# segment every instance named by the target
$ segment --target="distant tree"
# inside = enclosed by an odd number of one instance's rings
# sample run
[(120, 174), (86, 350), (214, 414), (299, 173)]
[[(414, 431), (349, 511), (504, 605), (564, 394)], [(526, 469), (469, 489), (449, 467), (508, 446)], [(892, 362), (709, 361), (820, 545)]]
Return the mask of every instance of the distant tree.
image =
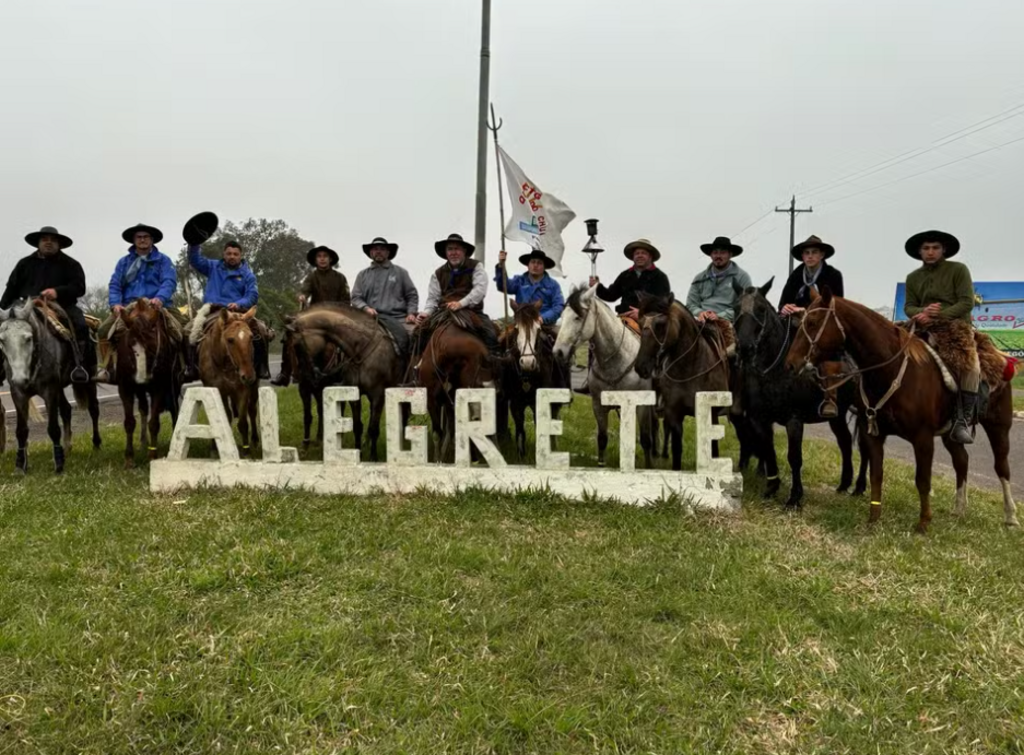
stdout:
[(95, 286), (88, 289), (85, 295), (79, 299), (78, 303), (80, 308), (84, 313), (104, 319), (109, 313), (110, 308), (108, 301), (109, 290), (108, 286)]

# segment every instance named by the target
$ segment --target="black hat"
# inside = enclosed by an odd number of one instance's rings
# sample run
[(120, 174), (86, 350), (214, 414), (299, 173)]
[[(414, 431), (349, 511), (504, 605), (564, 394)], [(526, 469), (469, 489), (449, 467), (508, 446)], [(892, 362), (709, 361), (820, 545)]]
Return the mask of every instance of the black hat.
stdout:
[(183, 228), (183, 236), (186, 243), (191, 246), (202, 244), (210, 238), (217, 230), (219, 223), (217, 215), (209, 211), (203, 211), (190, 218)]
[(448, 238), (435, 242), (435, 253), (440, 257), (446, 259), (446, 245), (453, 242), (462, 245), (466, 252), (467, 257), (472, 256), (475, 250), (475, 246), (465, 241), (461, 235), (456, 233), (451, 233)]
[(150, 234), (154, 244), (161, 243), (163, 236), (162, 232), (157, 228), (140, 223), (128, 228), (122, 233), (123, 240), (130, 244), (134, 244), (134, 237), (136, 233), (143, 232)]
[(802, 259), (802, 254), (805, 249), (810, 248), (817, 248), (821, 250), (825, 259), (831, 258), (834, 254), (835, 250), (833, 246), (823, 242), (818, 236), (811, 235), (807, 240), (795, 245), (791, 251), (791, 255), (798, 260)]
[(539, 249), (532, 249), (529, 253), (522, 255), (518, 258), (521, 264), (526, 265), (533, 259), (539, 259), (544, 261), (545, 270), (551, 269), (556, 266), (556, 262), (545, 254), (543, 250)]
[(623, 252), (627, 259), (633, 260), (633, 252), (637, 249), (643, 249), (649, 252), (654, 263), (659, 260), (661, 256), (660, 252), (648, 239), (638, 239), (635, 241), (631, 242), (625, 246)]
[(944, 249), (944, 258), (951, 258), (959, 252), (960, 242), (956, 237), (946, 232), (935, 230), (931, 230), (918, 233), (910, 237), (905, 244), (905, 250), (908, 255), (916, 259), (921, 259), (920, 252), (921, 245), (928, 242), (936, 242), (941, 243)]
[(384, 237), (375, 237), (370, 243), (361, 245), (365, 255), (366, 254), (369, 258), (371, 248), (374, 246), (384, 246), (388, 249), (389, 255), (389, 260), (395, 257), (398, 249), (398, 245), (394, 243), (389, 243)]
[(39, 231), (27, 234), (25, 240), (28, 244), (34, 248), (38, 248), (38, 244), (39, 240), (42, 235), (50, 235), (57, 236), (61, 250), (72, 246), (73, 242), (70, 238), (59, 233), (56, 228), (49, 226), (44, 226)]
[(699, 247), (703, 253), (709, 256), (716, 249), (729, 251), (733, 257), (738, 256), (744, 251), (742, 247), (732, 243), (728, 237), (716, 237), (714, 241), (708, 244), (703, 244)]
[(340, 258), (338, 254), (332, 249), (326, 246), (321, 245), (312, 249), (307, 252), (307, 260), (308, 264), (314, 267), (316, 266), (316, 260), (315, 260), (317, 252), (322, 251), (327, 252), (330, 258), (332, 267), (338, 264)]

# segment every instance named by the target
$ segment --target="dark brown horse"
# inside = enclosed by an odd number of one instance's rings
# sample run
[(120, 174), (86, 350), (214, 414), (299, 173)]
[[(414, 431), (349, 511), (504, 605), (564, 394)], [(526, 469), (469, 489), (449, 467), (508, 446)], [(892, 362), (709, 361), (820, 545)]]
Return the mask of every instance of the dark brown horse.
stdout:
[(237, 419), (242, 442), (241, 457), (248, 457), (252, 446), (256, 446), (259, 442), (257, 417), (259, 380), (254, 365), (254, 339), (250, 323), (256, 315), (256, 306), (243, 314), (222, 309), (207, 327), (199, 346), (199, 376), (204, 385), (219, 389), (228, 417)]
[(161, 413), (170, 411), (172, 423), (177, 421), (179, 398), (183, 377), (180, 359), (180, 344), (174, 342), (169, 334), (166, 313), (154, 307), (144, 297), (129, 308), (122, 311), (120, 324), (113, 329), (113, 338), (117, 352), (117, 386), (124, 413), (124, 427), (126, 436), (125, 459), (126, 468), (134, 467), (135, 404), (137, 400), (141, 422), (140, 445), (147, 447), (149, 459), (156, 459)]
[[(297, 370), (299, 389), (304, 411), (304, 449), (309, 445), (312, 416), (311, 404), (315, 399), (318, 409), (318, 439), (322, 440), (323, 402), (323, 388), (332, 385), (358, 386), (361, 395), (367, 398), (370, 410), (367, 432), (370, 445), (370, 461), (379, 461), (378, 444), (387, 388), (397, 386), (401, 381), (406, 361), (397, 354), (393, 340), (375, 318), (351, 307), (323, 303), (298, 314), (288, 326), (294, 350), (293, 364)], [(361, 447), (363, 427), (361, 400), (350, 402), (356, 448)]]
[[(967, 450), (947, 437), (954, 417), (956, 394), (947, 389), (940, 369), (922, 340), (862, 305), (832, 295), (827, 289), (807, 310), (786, 362), (794, 370), (809, 369), (844, 349), (857, 364), (858, 388), (869, 428), (867, 438), (871, 467), (871, 497), (869, 523), (881, 517), (884, 449), (886, 436), (895, 435), (913, 443), (916, 463), (916, 486), (921, 500), (917, 531), (924, 534), (931, 519), (931, 483), (935, 436), (939, 434), (952, 457), (957, 483), (956, 514), (963, 514), (966, 509)], [(1004, 497), (1004, 524), (1018, 527), (1010, 486), (1009, 433), (1012, 423), (1012, 392), (1007, 381), (1001, 380), (991, 386), (988, 406), (979, 420), (990, 442)]]
[(419, 383), (427, 389), (428, 410), (431, 417), (437, 460), (446, 462), (454, 459), (454, 422), (455, 392), (461, 388), (494, 387), (498, 366), (493, 364), (483, 340), (473, 332), (479, 325), (468, 310), (453, 311), (442, 307), (433, 313), (427, 324), (431, 334), (422, 354), (419, 371)]
[[(686, 416), (694, 416), (697, 392), (729, 390), (729, 361), (725, 347), (710, 323), (699, 323), (684, 306), (670, 297), (648, 297), (642, 300), (640, 309), (641, 343), (635, 366), (637, 374), (643, 378), (658, 378), (663, 406), (666, 430), (672, 440), (672, 470), (681, 470), (683, 424)], [(734, 424), (742, 424), (742, 417), (733, 417)], [(719, 453), (716, 440), (713, 453)]]
[[(501, 378), (502, 396), (510, 408), (515, 426), (516, 448), (521, 460), (526, 454), (525, 414), (527, 409), (533, 410), (536, 420), (536, 397), (538, 388), (571, 388), (569, 366), (554, 356), (552, 338), (543, 330), (539, 306), (532, 303), (515, 306), (513, 326), (505, 338), (509, 357), (502, 363)], [(555, 403), (552, 407), (552, 418), (557, 418), (562, 405)]]

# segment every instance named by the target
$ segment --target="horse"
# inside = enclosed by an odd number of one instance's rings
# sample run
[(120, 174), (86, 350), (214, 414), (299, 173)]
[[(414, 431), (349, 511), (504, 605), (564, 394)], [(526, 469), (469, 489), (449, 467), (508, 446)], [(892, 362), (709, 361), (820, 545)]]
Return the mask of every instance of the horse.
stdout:
[(123, 425), (126, 437), (124, 463), (126, 468), (133, 468), (135, 461), (134, 434), (136, 426), (135, 405), (137, 401), (141, 427), (139, 445), (147, 448), (147, 455), (150, 460), (156, 459), (162, 412), (170, 412), (173, 426), (177, 421), (180, 395), (184, 376), (179, 357), (181, 345), (174, 342), (168, 328), (167, 313), (151, 305), (147, 299), (141, 297), (129, 308), (122, 310), (119, 326), (112, 330), (117, 352), (116, 382), (124, 416)]
[[(590, 343), (593, 348), (593, 361), (588, 372), (588, 384), (592, 399), (592, 406), (598, 429), (598, 465), (604, 467), (608, 435), (608, 417), (611, 407), (603, 406), (602, 395), (605, 391), (620, 390), (652, 390), (651, 378), (641, 377), (634, 368), (640, 348), (640, 337), (614, 313), (608, 305), (596, 298), (596, 286), (590, 287), (583, 286), (574, 288), (567, 300), (554, 350), (556, 358), (566, 363), (573, 357), (578, 346), (583, 343)], [(646, 468), (652, 468), (652, 457), (656, 444), (656, 415), (653, 407), (643, 406), (638, 409), (639, 433)]]
[(206, 386), (217, 388), (222, 398), (229, 418), (237, 417), (239, 433), (242, 441), (241, 457), (250, 456), (250, 444), (255, 447), (259, 442), (257, 416), (259, 379), (255, 370), (254, 355), (254, 339), (250, 324), (258, 309), (254, 306), (244, 313), (233, 312), (226, 308), (220, 309), (217, 315), (211, 318), (199, 345), (199, 373), (202, 383)]
[[(871, 466), (871, 500), (868, 522), (875, 523), (881, 518), (884, 450), (885, 437), (895, 434), (913, 444), (916, 466), (915, 480), (921, 505), (916, 531), (924, 535), (931, 520), (931, 483), (935, 436), (939, 434), (953, 461), (957, 486), (955, 515), (965, 514), (967, 502), (966, 481), (969, 459), (967, 450), (948, 436), (958, 396), (946, 386), (942, 371), (923, 340), (862, 305), (833, 295), (826, 287), (807, 310), (786, 361), (791, 370), (810, 370), (844, 348), (857, 367), (848, 377), (856, 376), (868, 428), (866, 436)], [(990, 442), (1004, 498), (1004, 525), (1014, 527), (1018, 526), (1010, 485), (1009, 434), (1013, 422), (1012, 395), (1009, 381), (999, 379), (979, 420)]]
[[(838, 415), (828, 420), (820, 417), (820, 409), (827, 397), (818, 382), (808, 376), (795, 374), (786, 368), (784, 360), (790, 345), (792, 332), (790, 319), (781, 317), (766, 298), (773, 284), (773, 279), (760, 288), (750, 287), (740, 290), (735, 325), (738, 348), (742, 407), (752, 421), (753, 435), (758, 444), (758, 455), (765, 462), (767, 478), (764, 498), (774, 497), (780, 486), (772, 425), (776, 423), (787, 428), (788, 458), (792, 476), (791, 492), (785, 506), (793, 508), (800, 506), (804, 491), (802, 483), (802, 445), (804, 425), (827, 422), (835, 436), (841, 453), (842, 470), (837, 492), (846, 492), (853, 482), (852, 435), (846, 421), (848, 410), (857, 402), (854, 387), (850, 382), (840, 387), (837, 397)], [(865, 491), (868, 456), (863, 433), (859, 433), (861, 460), (854, 495), (860, 495)]]
[[(569, 368), (567, 364), (555, 358), (551, 341), (543, 331), (539, 303), (529, 303), (521, 305), (512, 304), (515, 310), (512, 327), (505, 340), (508, 345), (508, 358), (504, 361), (501, 375), (502, 393), (510, 408), (515, 426), (516, 449), (521, 460), (526, 453), (525, 413), (528, 408), (533, 410), (536, 418), (536, 396), (538, 388), (571, 388)], [(552, 416), (557, 419), (561, 404), (553, 404)]]
[(385, 408), (386, 388), (400, 384), (407, 360), (397, 354), (394, 341), (375, 317), (353, 308), (335, 304), (319, 304), (298, 314), (287, 327), (292, 338), (300, 395), (303, 401), (304, 427), (303, 447), (308, 449), (312, 417), (311, 404), (315, 397), (318, 409), (318, 440), (323, 437), (323, 388), (329, 385), (358, 386), (361, 400), (350, 402), (356, 448), (361, 447), (363, 429), (361, 397), (366, 396), (369, 403), (370, 413), (367, 430), (371, 462), (379, 461), (378, 445), (381, 419)]
[[(35, 409), (31, 398), (37, 395), (43, 398), (47, 414), (47, 431), (52, 443), (55, 474), (63, 473), (65, 465), (65, 450), (62, 444), (61, 421), (63, 425), (63, 441), (70, 447), (72, 438), (71, 418), (72, 408), (64, 393), (64, 388), (71, 383), (77, 405), (88, 409), (93, 427), (93, 448), (98, 449), (102, 443), (98, 429), (99, 407), (95, 383), (72, 383), (71, 373), (75, 366), (73, 335), (70, 331), (70, 322), (63, 310), (55, 303), (30, 299), (6, 310), (0, 310), (0, 349), (3, 355), (10, 391), (17, 415), (16, 436), (18, 446), (15, 461), (16, 470), (25, 474), (28, 469), (27, 439), (29, 414)], [(54, 328), (62, 331), (61, 336), (54, 332)]]
[(418, 382), (427, 389), (427, 402), (435, 440), (435, 450), (438, 461), (451, 461), (454, 456), (454, 422), (455, 392), (461, 388), (495, 387), (495, 375), (499, 374), (500, 366), (492, 359), (484, 342), (475, 332), (479, 326), (469, 310), (453, 311), (443, 306), (432, 314), (426, 324), (431, 334), (424, 348), (420, 362)]
[[(684, 417), (695, 415), (697, 393), (707, 391), (728, 391), (730, 374), (728, 357), (715, 329), (710, 340), (705, 333), (706, 323), (699, 323), (685, 307), (670, 295), (666, 297), (643, 297), (640, 308), (641, 340), (635, 366), (637, 374), (644, 378), (653, 378), (657, 372), (660, 387), (667, 434), (671, 440), (673, 471), (681, 470)], [(713, 451), (717, 455), (717, 445)]]

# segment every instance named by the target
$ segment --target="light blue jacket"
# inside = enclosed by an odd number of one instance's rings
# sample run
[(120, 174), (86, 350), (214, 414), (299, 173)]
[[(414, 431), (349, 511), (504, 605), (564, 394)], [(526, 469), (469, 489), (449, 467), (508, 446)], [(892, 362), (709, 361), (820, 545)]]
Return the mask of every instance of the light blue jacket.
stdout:
[(200, 246), (196, 245), (188, 247), (188, 257), (191, 267), (207, 278), (203, 302), (227, 307), (233, 303), (238, 305), (240, 309), (247, 310), (256, 305), (259, 298), (256, 277), (244, 259), (237, 268), (230, 268), (221, 260), (208, 259), (201, 254)]

